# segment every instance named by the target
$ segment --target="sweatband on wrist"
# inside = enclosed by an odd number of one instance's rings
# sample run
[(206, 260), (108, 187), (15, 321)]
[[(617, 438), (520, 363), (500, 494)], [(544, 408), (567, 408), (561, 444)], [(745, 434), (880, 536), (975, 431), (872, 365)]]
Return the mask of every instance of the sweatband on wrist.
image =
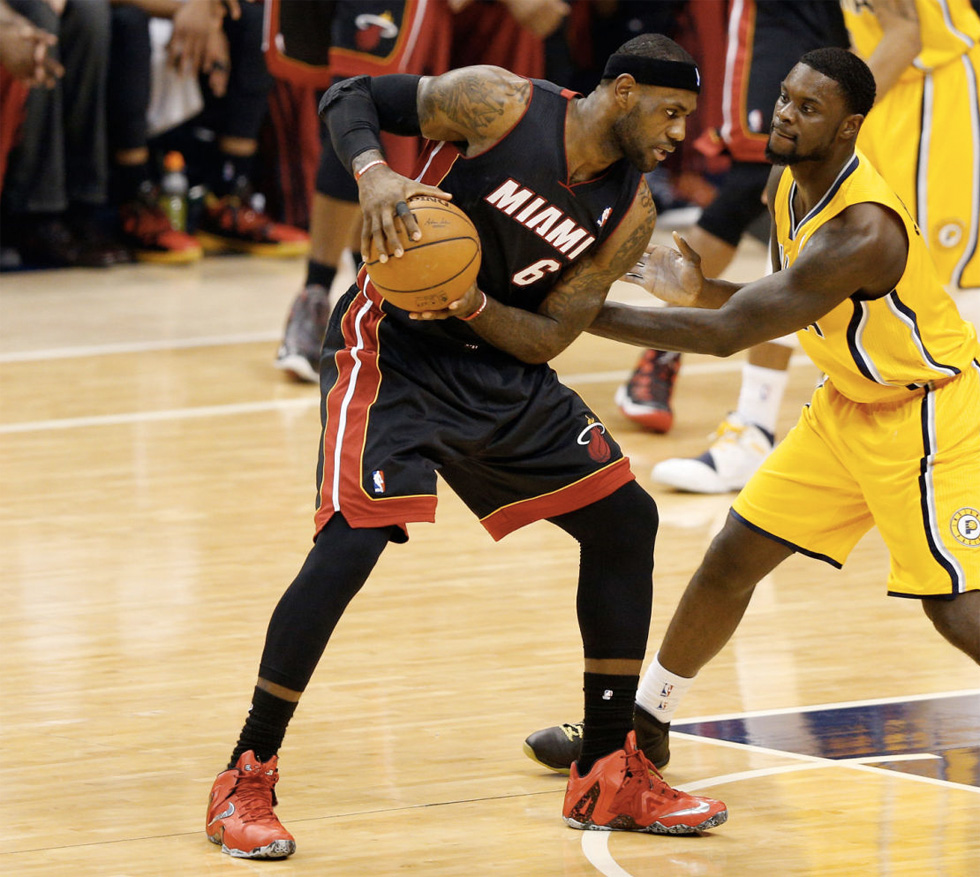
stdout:
[(651, 58), (623, 53), (610, 55), (601, 79), (613, 79), (624, 73), (632, 75), (636, 82), (642, 85), (651, 85), (668, 88), (676, 88), (701, 93), (701, 78), (697, 65), (686, 62)]
[(362, 168), (354, 172), (354, 177), (355, 181), (359, 181), (361, 178), (367, 171), (376, 166), (381, 165), (388, 167), (388, 163), (383, 159), (375, 159), (365, 164)]
[(486, 293), (481, 290), (482, 301), (481, 302), (477, 309), (467, 316), (463, 317), (459, 317), (460, 320), (465, 321), (469, 321), (477, 317), (484, 311), (487, 306), (488, 300)]

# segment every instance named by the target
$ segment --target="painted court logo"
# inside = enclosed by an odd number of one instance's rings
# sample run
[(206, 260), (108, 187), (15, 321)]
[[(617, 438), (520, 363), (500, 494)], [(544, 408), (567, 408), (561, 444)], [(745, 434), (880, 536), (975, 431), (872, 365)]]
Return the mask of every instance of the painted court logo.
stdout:
[(953, 536), (962, 544), (973, 547), (980, 546), (980, 511), (974, 508), (965, 507), (956, 511), (951, 518), (950, 527)]
[(605, 428), (601, 423), (591, 418), (587, 418), (588, 424), (580, 433), (577, 438), (578, 444), (587, 446), (589, 455), (595, 462), (603, 463), (609, 460), (611, 456), (611, 449), (604, 436)]

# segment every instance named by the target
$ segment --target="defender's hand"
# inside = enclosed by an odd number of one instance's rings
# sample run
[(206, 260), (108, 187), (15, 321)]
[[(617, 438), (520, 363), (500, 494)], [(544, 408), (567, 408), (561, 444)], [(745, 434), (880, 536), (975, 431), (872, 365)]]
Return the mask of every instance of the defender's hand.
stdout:
[(704, 277), (700, 267), (701, 256), (675, 231), (673, 237), (677, 250), (654, 244), (623, 279), (641, 286), (647, 291), (669, 304), (696, 308), (704, 282)]

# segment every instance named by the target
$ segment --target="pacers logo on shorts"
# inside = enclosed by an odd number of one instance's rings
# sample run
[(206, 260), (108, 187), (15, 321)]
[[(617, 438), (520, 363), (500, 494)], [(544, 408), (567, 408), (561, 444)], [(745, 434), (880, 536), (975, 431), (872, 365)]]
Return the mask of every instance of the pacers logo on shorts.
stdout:
[(587, 446), (590, 457), (596, 462), (603, 463), (609, 460), (611, 456), (611, 448), (604, 437), (605, 429), (601, 423), (591, 418), (587, 418), (588, 425), (582, 431), (577, 438), (578, 444)]
[(945, 248), (953, 248), (958, 246), (963, 239), (964, 233), (964, 227), (962, 223), (957, 220), (947, 220), (934, 225), (934, 236), (936, 244), (940, 247)]
[(950, 525), (953, 536), (962, 544), (973, 547), (980, 546), (980, 511), (974, 508), (965, 507), (958, 510), (953, 514)]

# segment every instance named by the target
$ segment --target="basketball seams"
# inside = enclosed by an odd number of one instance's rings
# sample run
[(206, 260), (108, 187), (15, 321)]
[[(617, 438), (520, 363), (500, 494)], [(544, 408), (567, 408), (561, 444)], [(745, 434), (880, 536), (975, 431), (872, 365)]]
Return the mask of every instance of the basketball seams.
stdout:
[[(467, 272), (480, 253), (480, 248), (477, 244), (474, 249), (469, 261), (455, 273), (427, 286), (406, 288), (402, 287), (397, 288), (380, 284), (372, 278), (372, 282), (379, 293), (408, 294), (433, 291), (444, 285), (451, 282)], [(452, 242), (474, 242), (472, 238), (464, 237), (459, 237), (438, 241), (434, 241), (428, 244), (416, 246), (411, 252), (418, 252), (426, 246), (430, 246)], [(371, 265), (380, 264), (376, 261), (367, 264), (369, 275)], [(411, 254), (407, 253), (402, 259)], [(405, 271), (406, 275), (411, 273)]]
[(475, 281), (479, 270), (482, 248), (476, 228), (463, 211), (451, 203), (427, 196), (409, 198), (409, 204), (423, 233), (421, 241), (403, 241), (403, 254), (399, 259), (381, 262), (375, 252), (373, 260), (369, 252), (366, 267), (372, 283), (379, 294), (392, 304), (408, 310), (427, 310), (443, 307), (460, 296)]

